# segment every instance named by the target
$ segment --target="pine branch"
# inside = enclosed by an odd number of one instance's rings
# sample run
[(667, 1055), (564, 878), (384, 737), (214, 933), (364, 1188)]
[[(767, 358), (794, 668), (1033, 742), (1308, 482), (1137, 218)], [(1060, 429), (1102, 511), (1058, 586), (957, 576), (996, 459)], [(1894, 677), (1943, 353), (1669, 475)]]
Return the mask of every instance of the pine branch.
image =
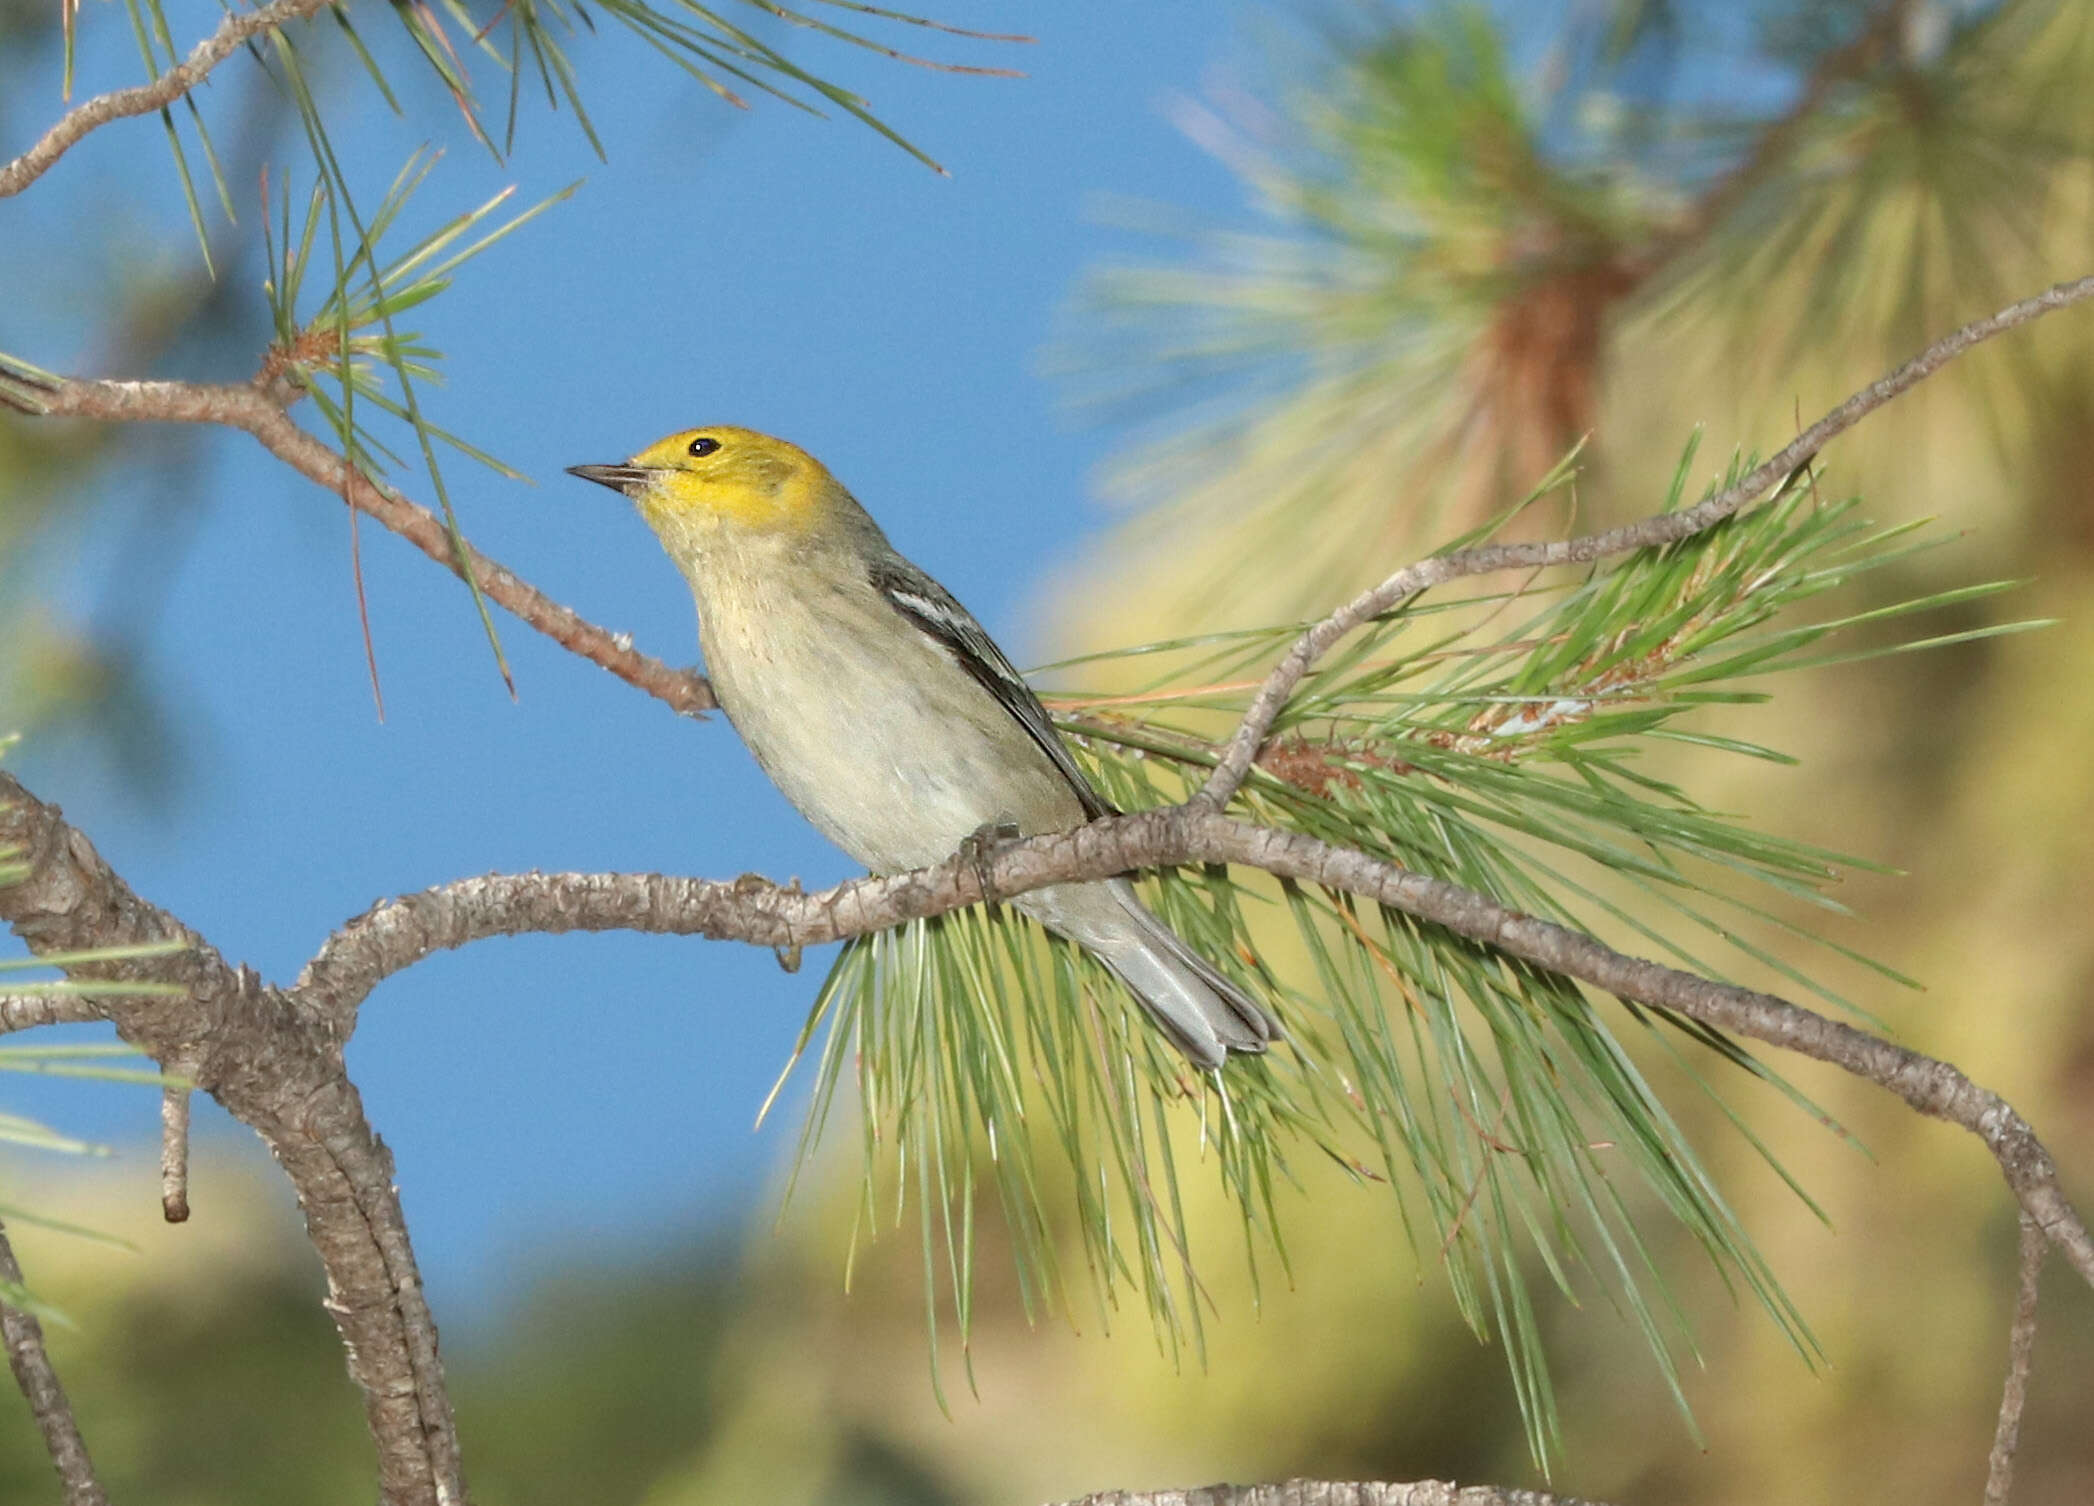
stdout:
[[(1141, 866), (1231, 862), (1371, 899), (1616, 995), (1831, 1063), (1895, 1092), (1912, 1107), (1980, 1135), (2033, 1223), (2093, 1283), (2094, 1242), (2064, 1196), (2046, 1150), (2013, 1108), (1950, 1066), (1776, 998), (1625, 956), (1578, 932), (1518, 913), (1459, 886), (1297, 834), (1257, 827), (1188, 805), (1095, 823), (911, 874), (855, 881), (821, 893), (649, 875), (497, 875), (446, 886), (384, 904), (335, 933), (290, 990), (266, 989), (247, 972), (229, 969), (198, 939), (181, 958), (98, 966), (92, 977), (180, 982), (190, 994), (181, 1005), (112, 1003), (109, 1010), (126, 1036), (163, 1061), (188, 1060), (197, 1080), (269, 1141), (302, 1193), (314, 1242), (329, 1270), (335, 1312), (384, 1455), (390, 1500), (437, 1500), (437, 1480), (455, 1478), (456, 1458), (434, 1339), (390, 1181), (390, 1161), (364, 1124), (339, 1059), (359, 1002), (379, 980), (436, 950), (503, 933), (617, 929), (709, 935), (774, 946), (836, 940), (1062, 881), (1097, 878)], [(52, 812), (0, 775), (0, 793), (9, 803), (0, 836), (32, 854), (30, 877), (0, 894), (0, 914), (42, 955), (190, 933), (134, 896)]]
[(1518, 912), (1472, 890), (1301, 834), (1252, 825), (1190, 803), (1017, 841), (976, 863), (966, 857), (906, 874), (854, 880), (814, 894), (748, 883), (629, 874), (492, 875), (438, 887), (381, 904), (333, 935), (302, 974), (298, 988), (322, 1000), (340, 1029), (376, 982), (435, 951), (498, 935), (618, 929), (705, 936), (779, 948), (840, 940), (1063, 882), (1099, 879), (1138, 869), (1228, 862), (1369, 899), (1632, 1003), (1672, 1010), (1689, 1019), (1839, 1067), (1889, 1090), (1920, 1112), (1960, 1126), (1983, 1140), (2020, 1204), (2089, 1283), (2094, 1285), (2094, 1239), (2068, 1201), (2048, 1153), (2027, 1123), (2004, 1101), (1947, 1064), (1769, 994), (1729, 985), (1618, 952), (1584, 933)]
[(61, 1481), (67, 1506), (108, 1506), (108, 1497), (100, 1485), (68, 1398), (45, 1347), (41, 1322), (7, 1293), (20, 1293), (25, 1279), (4, 1230), (0, 1226), (0, 1330), (13, 1374), (28, 1404)]
[(2025, 1212), (2020, 1221), (2019, 1266), (2015, 1312), (2010, 1330), (2009, 1361), (1988, 1469), (1983, 1506), (2008, 1506), (2036, 1332), (2040, 1277), (2048, 1247), (2042, 1228)]
[(163, 1087), (161, 1114), (162, 1121), (161, 1172), (163, 1218), (170, 1223), (183, 1223), (190, 1217), (189, 1172), (192, 1093), (186, 1081), (182, 1084)]
[(14, 196), (42, 176), (64, 153), (94, 130), (117, 119), (151, 113), (165, 108), (201, 83), (215, 67), (257, 35), (313, 14), (330, 0), (272, 0), (257, 11), (229, 12), (212, 35), (196, 45), (186, 59), (147, 84), (103, 94), (67, 111), (26, 152), (0, 168), (0, 197)]
[(55, 1024), (89, 1023), (107, 1018), (105, 1012), (89, 997), (77, 994), (45, 993), (0, 994), (0, 1035)]

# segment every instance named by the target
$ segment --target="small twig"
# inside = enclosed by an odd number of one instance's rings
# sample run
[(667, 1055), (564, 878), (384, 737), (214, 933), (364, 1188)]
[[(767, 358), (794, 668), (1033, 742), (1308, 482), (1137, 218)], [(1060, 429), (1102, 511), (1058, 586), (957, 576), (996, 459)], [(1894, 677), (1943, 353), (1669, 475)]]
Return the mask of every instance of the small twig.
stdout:
[(160, 1162), (163, 1214), (168, 1223), (184, 1223), (190, 1216), (188, 1189), (191, 1106), (191, 1087), (170, 1085), (163, 1089), (161, 1106), (162, 1136)]
[(0, 994), (0, 1035), (49, 1025), (87, 1023), (103, 1020), (105, 1016), (88, 995), (56, 993)]
[(2049, 1248), (2042, 1229), (2026, 1212), (2020, 1219), (2018, 1284), (2015, 1315), (2010, 1331), (2009, 1360), (1994, 1441), (1989, 1458), (1984, 1506), (2007, 1506), (2021, 1419), (2025, 1404), (2035, 1336), (2041, 1268)]
[(1484, 545), (1428, 558), (1403, 568), (1304, 632), (1264, 682), (1196, 800), (1215, 809), (1222, 808), (1240, 786), (1287, 701), (1318, 659), (1346, 634), (1421, 591), (1470, 575), (1589, 562), (1640, 549), (1673, 543), (1702, 532), (1790, 477), (1830, 440), (1973, 347), (2031, 320), (2094, 297), (2094, 274), (2060, 284), (1967, 325), (1937, 341), (1895, 371), (1850, 396), (1738, 482), (1681, 511), (1659, 514), (1601, 533), (1559, 541)]
[(274, 0), (255, 11), (228, 13), (212, 35), (196, 45), (186, 59), (147, 84), (99, 95), (66, 112), (23, 154), (0, 168), (0, 198), (16, 195), (46, 172), (63, 154), (92, 131), (116, 119), (146, 114), (162, 109), (205, 80), (210, 71), (255, 35), (316, 13), (329, 0)]
[[(13, 1374), (33, 1414), (60, 1479), (68, 1506), (107, 1506), (108, 1498), (100, 1485), (68, 1399), (45, 1348), (41, 1323), (32, 1313), (0, 1299), (0, 1328)], [(4, 1226), (0, 1226), (0, 1282), (18, 1291), (24, 1286), (24, 1276), (5, 1234)]]
[(1603, 1506), (1598, 1502), (1547, 1492), (1496, 1486), (1460, 1486), (1450, 1482), (1339, 1482), (1296, 1479), (1268, 1484), (1246, 1485), (1217, 1484), (1199, 1488), (1150, 1491), (1108, 1491), (1065, 1503), (1061, 1506)]

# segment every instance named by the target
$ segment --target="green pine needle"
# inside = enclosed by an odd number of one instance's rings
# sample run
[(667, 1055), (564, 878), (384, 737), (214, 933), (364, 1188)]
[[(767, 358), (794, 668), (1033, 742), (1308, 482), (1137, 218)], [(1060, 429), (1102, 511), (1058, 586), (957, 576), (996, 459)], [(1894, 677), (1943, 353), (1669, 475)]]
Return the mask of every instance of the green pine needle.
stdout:
[[(1416, 1262), (1438, 1263), (1465, 1322), (1504, 1344), (1534, 1455), (1545, 1462), (1559, 1442), (1533, 1278), (1576, 1303), (1597, 1292), (1640, 1330), (1684, 1413), (1677, 1363), (1694, 1341), (1644, 1227), (1661, 1212), (1812, 1362), (1818, 1346), (1629, 1046), (1642, 1040), (1714, 1099), (1756, 1152), (1768, 1153), (1725, 1100), (1740, 1070), (1817, 1112), (1770, 1068), (1718, 1033), (1660, 1011), (1623, 1006), (1390, 909), (1248, 872), (1171, 870), (1142, 877), (1143, 896), (1171, 926), (1282, 1016), (1287, 1042), (1202, 1075), (1173, 1052), (1102, 965), (1012, 913), (969, 910), (862, 938), (843, 950), (818, 996), (799, 1048), (825, 1023), (802, 1159), (821, 1136), (847, 1083), (855, 1083), (862, 1120), (861, 1216), (851, 1247), (914, 1212), (924, 1244), (934, 1371), (948, 1333), (967, 1345), (979, 1198), (994, 1190), (1031, 1316), (1071, 1309), (1087, 1285), (1102, 1324), (1132, 1289), (1166, 1351), (1199, 1354), (1216, 1305), (1200, 1279), (1207, 1251), (1184, 1198), (1195, 1177), (1216, 1177), (1236, 1209), (1254, 1283), (1264, 1256), (1285, 1263), (1284, 1220), (1302, 1214), (1295, 1166), (1313, 1156), (1389, 1189)], [(1416, 600), (1370, 625), (1304, 679), (1237, 802), (1245, 817), (1384, 857), (1579, 928), (1619, 926), (1706, 974), (1717, 970), (1651, 919), (1671, 916), (1842, 1008), (1838, 995), (1769, 951), (1750, 931), (1809, 936), (1751, 892), (1832, 907), (1824, 890), (1857, 860), (1752, 827), (1637, 766), (1653, 739), (1682, 739), (1756, 759), (1783, 755), (1690, 726), (1713, 696), (1764, 699), (1766, 676), (1818, 660), (1836, 635), (1848, 657), (1902, 651), (1882, 626), (1994, 592), (1971, 586), (1846, 616), (1801, 610), (1916, 547), (1907, 528), (1878, 528), (1800, 485), (1692, 539), (1519, 592)], [(1292, 625), (1088, 656), (1080, 668), (1141, 667), (1143, 691), (1050, 699), (1102, 793), (1127, 810), (1180, 802), (1199, 786), (1265, 670), (1298, 629)], [(1661, 902), (1638, 916), (1623, 905), (1620, 884)], [(1080, 1262), (1054, 1234), (1071, 1228)]]

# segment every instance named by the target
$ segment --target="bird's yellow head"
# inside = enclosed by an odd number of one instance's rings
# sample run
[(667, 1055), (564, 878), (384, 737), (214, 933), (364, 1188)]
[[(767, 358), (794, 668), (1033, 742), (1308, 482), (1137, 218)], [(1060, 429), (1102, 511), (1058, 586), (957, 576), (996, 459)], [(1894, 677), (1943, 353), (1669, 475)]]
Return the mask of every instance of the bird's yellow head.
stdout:
[(572, 465), (570, 473), (613, 489), (631, 498), (671, 552), (702, 546), (703, 539), (723, 528), (740, 532), (800, 532), (817, 526), (845, 493), (823, 465), (795, 445), (748, 429), (730, 426), (709, 426), (677, 432), (646, 448), (621, 465)]

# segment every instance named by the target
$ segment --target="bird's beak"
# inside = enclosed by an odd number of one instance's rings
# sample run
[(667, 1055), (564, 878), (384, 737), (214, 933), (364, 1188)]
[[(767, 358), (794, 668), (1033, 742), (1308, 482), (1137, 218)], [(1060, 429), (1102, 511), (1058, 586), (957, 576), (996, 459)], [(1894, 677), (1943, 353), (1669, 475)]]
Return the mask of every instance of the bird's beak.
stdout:
[(585, 464), (566, 467), (569, 474), (597, 483), (631, 497), (635, 496), (650, 483), (656, 473), (651, 468), (627, 464)]

